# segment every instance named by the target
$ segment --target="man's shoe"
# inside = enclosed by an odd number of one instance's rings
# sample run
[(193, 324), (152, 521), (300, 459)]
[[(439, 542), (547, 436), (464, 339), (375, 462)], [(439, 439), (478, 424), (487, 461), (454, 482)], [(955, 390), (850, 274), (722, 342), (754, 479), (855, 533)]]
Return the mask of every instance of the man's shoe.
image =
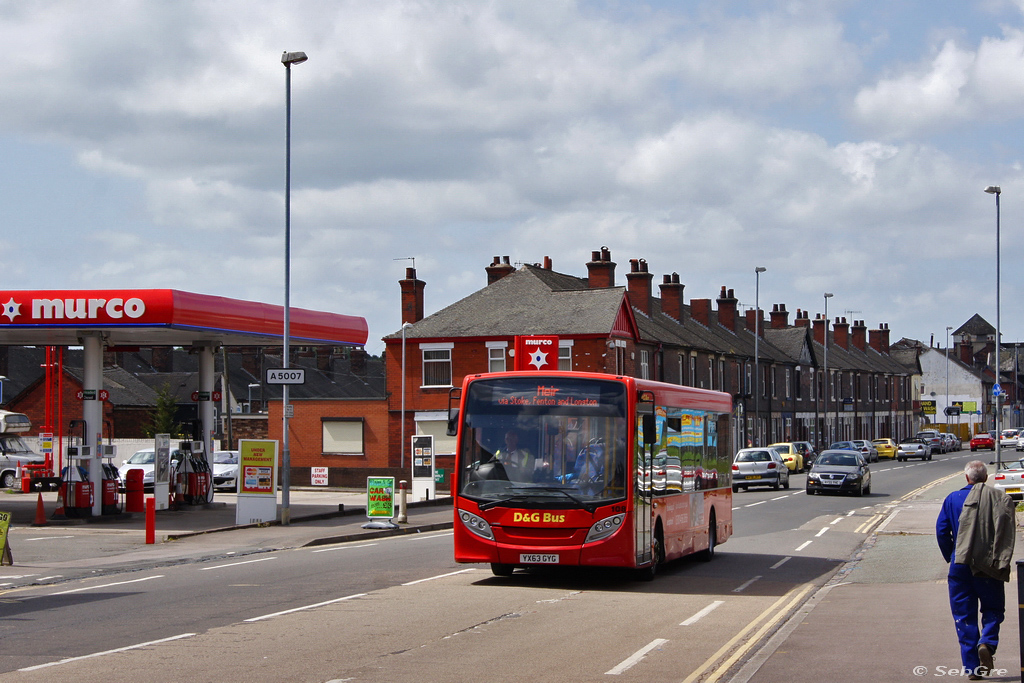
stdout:
[(978, 646), (978, 652), (980, 663), (977, 672), (978, 673), (984, 676), (989, 674), (993, 667), (993, 649), (988, 645), (983, 643)]
[(967, 676), (968, 680), (983, 680), (983, 676), (979, 675), (975, 673), (972, 673)]

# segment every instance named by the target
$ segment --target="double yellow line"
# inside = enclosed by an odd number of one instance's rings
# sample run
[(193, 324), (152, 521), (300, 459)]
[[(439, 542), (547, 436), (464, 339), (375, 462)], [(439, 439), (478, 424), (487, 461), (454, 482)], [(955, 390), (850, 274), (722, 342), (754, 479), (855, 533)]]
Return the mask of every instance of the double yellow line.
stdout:
[[(703, 683), (713, 683), (723, 676), (732, 666), (760, 642), (761, 638), (795, 607), (799, 605), (809, 591), (814, 587), (812, 583), (793, 588), (760, 614), (685, 679), (682, 683), (693, 683), (712, 667), (738, 643), (746, 638), (745, 642), (716, 668)], [(748, 639), (747, 635), (767, 617), (771, 617), (761, 625)]]

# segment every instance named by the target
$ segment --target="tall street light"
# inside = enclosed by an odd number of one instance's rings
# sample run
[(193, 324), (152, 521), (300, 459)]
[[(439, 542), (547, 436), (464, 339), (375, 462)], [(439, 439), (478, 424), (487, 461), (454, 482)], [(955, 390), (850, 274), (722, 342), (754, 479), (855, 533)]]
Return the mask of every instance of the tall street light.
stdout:
[(827, 448), (830, 441), (830, 432), (828, 423), (829, 413), (829, 400), (830, 384), (828, 370), (828, 329), (829, 325), (828, 308), (828, 299), (833, 297), (833, 293), (826, 292), (823, 294), (824, 300), (824, 324), (823, 345), (824, 349), (823, 364), (824, 417), (824, 428), (825, 434), (824, 447)]
[(950, 414), (949, 410), (950, 406), (949, 399), (949, 334), (952, 329), (952, 326), (946, 326), (946, 333), (945, 358), (945, 378), (946, 382), (945, 399), (945, 413), (947, 417), (947, 431)]
[(760, 425), (759, 398), (760, 394), (759, 351), (760, 323), (759, 294), (759, 277), (761, 272), (766, 272), (766, 267), (755, 267), (755, 328), (754, 332), (755, 336), (755, 385), (754, 389), (755, 397), (755, 407), (754, 446), (760, 446)]
[[(284, 370), (289, 367), (290, 307), (290, 168), (291, 146), (291, 65), (305, 62), (308, 58), (304, 52), (286, 52), (282, 56), (281, 60), (286, 69), (286, 167), (285, 190), (285, 246), (284, 287), (283, 366)], [(290, 462), (289, 439), (289, 385), (285, 383), (282, 387), (282, 404), (283, 424), (281, 470), (282, 497), (281, 525), (290, 525)]]
[(1000, 186), (987, 186), (984, 191), (995, 195), (996, 211), (996, 317), (995, 362), (995, 387), (1000, 388), (999, 392), (994, 389), (995, 413), (995, 428), (996, 432), (995, 447), (997, 469), (1001, 467), (1001, 449), (1000, 444), (1001, 430), (1001, 405), (1000, 368), (1001, 360), (1000, 337), (1001, 333), (1000, 318), (1000, 198), (1001, 190)]

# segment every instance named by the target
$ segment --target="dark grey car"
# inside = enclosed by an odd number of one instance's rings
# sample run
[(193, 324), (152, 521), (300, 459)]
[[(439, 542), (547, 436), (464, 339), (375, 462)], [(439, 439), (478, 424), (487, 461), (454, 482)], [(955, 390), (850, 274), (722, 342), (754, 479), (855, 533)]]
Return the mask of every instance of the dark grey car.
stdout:
[(806, 479), (806, 493), (810, 495), (821, 492), (842, 492), (862, 496), (871, 492), (870, 468), (860, 453), (846, 450), (826, 450), (819, 455)]

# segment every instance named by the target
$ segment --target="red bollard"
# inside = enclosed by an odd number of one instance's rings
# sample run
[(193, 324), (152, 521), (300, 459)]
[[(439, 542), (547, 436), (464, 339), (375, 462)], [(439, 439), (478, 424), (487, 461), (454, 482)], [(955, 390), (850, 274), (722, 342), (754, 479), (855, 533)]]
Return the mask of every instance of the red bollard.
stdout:
[(148, 497), (146, 501), (146, 544), (155, 544), (155, 497)]

